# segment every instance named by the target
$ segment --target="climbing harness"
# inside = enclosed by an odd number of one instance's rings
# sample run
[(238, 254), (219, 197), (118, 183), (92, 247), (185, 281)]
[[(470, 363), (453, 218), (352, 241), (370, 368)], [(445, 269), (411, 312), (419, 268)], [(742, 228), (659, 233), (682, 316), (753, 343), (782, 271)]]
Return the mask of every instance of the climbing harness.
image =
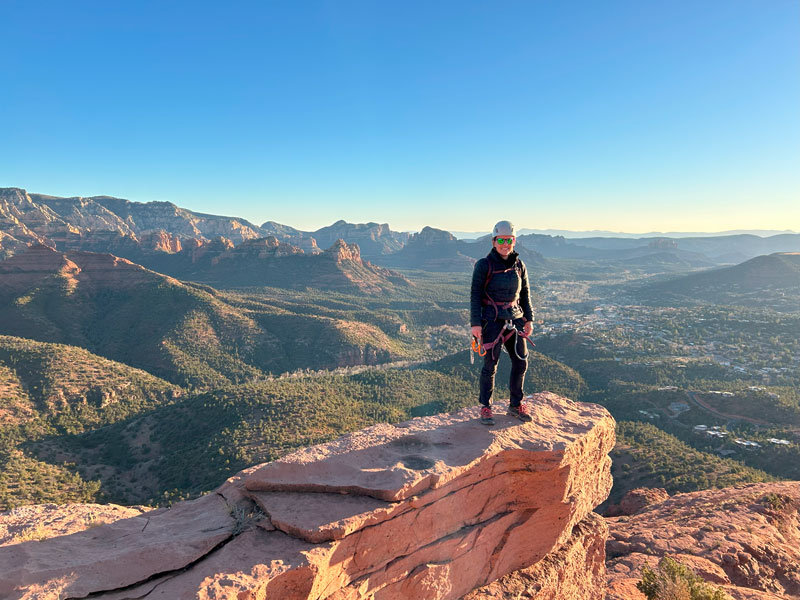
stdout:
[(504, 325), (497, 337), (490, 343), (482, 345), (484, 349), (492, 352), (492, 356), (495, 357), (494, 350), (498, 345), (507, 352), (506, 346), (506, 342), (513, 337), (515, 338), (513, 346), (515, 355), (518, 359), (522, 360), (526, 359), (528, 355), (527, 348), (523, 342), (526, 349), (525, 355), (520, 356), (517, 350), (517, 342), (520, 337), (535, 347), (535, 344), (531, 341), (529, 337), (515, 327), (512, 320), (506, 320)]
[[(499, 346), (501, 350), (508, 352), (506, 344), (513, 336), (514, 340), (513, 348), (516, 358), (523, 361), (528, 357), (527, 347), (523, 341), (524, 353), (521, 357), (518, 350), (518, 341), (520, 336), (532, 346), (536, 346), (524, 333), (516, 328), (512, 320), (508, 319), (496, 338), (489, 343), (480, 343), (473, 335), (472, 348), (473, 352), (477, 352), (482, 357), (489, 351), (493, 352), (491, 356), (495, 359), (495, 348)], [(495, 320), (499, 320), (500, 309), (505, 310), (519, 305), (519, 299), (515, 298), (508, 301), (498, 301), (491, 297), (488, 291), (488, 287), (492, 277), (496, 274), (506, 273), (515, 270), (520, 280), (524, 282), (523, 268), (521, 260), (517, 258), (512, 266), (499, 269), (493, 269), (492, 260), (488, 259), (487, 273), (483, 288), (483, 296), (480, 302), (486, 306), (492, 306), (495, 310)], [(474, 354), (470, 352), (470, 361), (474, 364)], [(478, 351), (483, 348), (483, 352)]]

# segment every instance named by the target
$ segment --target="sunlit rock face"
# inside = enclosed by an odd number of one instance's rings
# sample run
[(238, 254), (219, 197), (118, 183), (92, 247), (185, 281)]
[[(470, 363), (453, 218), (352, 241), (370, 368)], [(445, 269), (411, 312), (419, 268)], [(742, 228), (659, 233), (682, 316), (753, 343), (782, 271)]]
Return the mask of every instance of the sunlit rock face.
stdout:
[(0, 231), (24, 244), (43, 243), (65, 250), (87, 250), (103, 252), (112, 252), (120, 248), (119, 238), (148, 250), (171, 252), (179, 251), (177, 240), (188, 238), (208, 240), (223, 236), (236, 244), (263, 236), (260, 228), (242, 219), (197, 213), (179, 207), (168, 202), (156, 202), (140, 203), (106, 196), (65, 198), (39, 194), (31, 194), (20, 188), (0, 188)]
[(472, 591), (463, 600), (554, 600), (558, 599), (581, 600), (601, 600), (605, 598), (605, 582), (606, 572), (603, 560), (608, 532), (608, 527), (604, 519), (595, 513), (590, 513), (573, 528), (571, 536), (558, 549), (551, 552), (543, 559), (529, 566), (512, 572), (487, 585)]
[(343, 239), (339, 239), (324, 252), (325, 256), (329, 257), (339, 263), (343, 261), (353, 261), (359, 263), (361, 262), (360, 250), (357, 244), (347, 244)]
[(341, 239), (359, 246), (362, 256), (367, 259), (373, 260), (378, 257), (400, 251), (411, 235), (404, 232), (396, 232), (391, 230), (388, 224), (367, 223), (363, 224), (353, 224), (340, 220), (330, 226), (321, 228), (311, 234), (320, 248), (328, 248)]
[(608, 519), (610, 534), (607, 546), (608, 560), (608, 600), (644, 600), (645, 596), (634, 587), (641, 578), (641, 568), (646, 565), (654, 568), (662, 556), (667, 555), (685, 564), (706, 580), (722, 588), (735, 600), (759, 600), (800, 597), (800, 482), (777, 482), (741, 485), (733, 487), (680, 494), (643, 506), (633, 514)]
[(277, 461), (242, 471), (208, 496), (67, 536), (0, 547), (0, 598), (134, 598), (329, 599), (333, 600), (421, 598), (435, 600), (496, 597), (485, 586), (505, 576), (522, 577), (530, 598), (600, 599), (603, 593), (605, 524), (590, 511), (607, 497), (611, 484), (609, 452), (614, 444), (614, 422), (605, 409), (542, 392), (529, 398), (534, 419), (525, 424), (502, 413), (493, 428), (479, 424), (476, 409), (415, 419), (398, 425), (380, 424), (324, 444), (300, 450)]
[(36, 286), (49, 285), (63, 285), (65, 289), (72, 290), (79, 286), (86, 288), (109, 287), (117, 289), (124, 289), (137, 286), (162, 276), (153, 273), (131, 261), (108, 254), (85, 252), (73, 252), (63, 253), (43, 245), (36, 245), (27, 248), (25, 252), (16, 255), (0, 263), (0, 293), (26, 293)]
[(48, 232), (61, 229), (66, 225), (53, 211), (34, 203), (25, 190), (17, 188), (0, 188), (0, 228), (8, 238), (15, 240), (20, 246), (32, 243), (43, 243)]

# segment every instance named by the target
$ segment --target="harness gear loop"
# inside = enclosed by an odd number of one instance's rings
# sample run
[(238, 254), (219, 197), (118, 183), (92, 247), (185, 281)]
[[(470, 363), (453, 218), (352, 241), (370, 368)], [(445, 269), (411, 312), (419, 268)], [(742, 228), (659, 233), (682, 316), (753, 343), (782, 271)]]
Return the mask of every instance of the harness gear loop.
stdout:
[(487, 351), (485, 346), (474, 336), (472, 336), (470, 356), (470, 363), (474, 365), (474, 354), (472, 353), (476, 353), (481, 357), (486, 355)]

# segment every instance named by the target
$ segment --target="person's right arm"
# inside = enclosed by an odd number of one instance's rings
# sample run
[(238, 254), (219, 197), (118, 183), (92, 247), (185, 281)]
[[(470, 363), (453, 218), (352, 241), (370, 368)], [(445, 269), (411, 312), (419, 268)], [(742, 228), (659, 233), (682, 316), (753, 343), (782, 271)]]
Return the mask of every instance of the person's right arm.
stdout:
[(488, 261), (484, 258), (476, 262), (473, 272), (470, 297), (470, 323), (472, 335), (481, 341), (481, 318), (483, 289), (488, 271)]

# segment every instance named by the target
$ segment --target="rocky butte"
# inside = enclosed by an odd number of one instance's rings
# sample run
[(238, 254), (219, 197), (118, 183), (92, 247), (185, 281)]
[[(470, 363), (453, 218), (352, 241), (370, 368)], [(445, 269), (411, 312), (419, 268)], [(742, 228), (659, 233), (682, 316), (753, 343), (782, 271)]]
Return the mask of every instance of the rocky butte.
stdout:
[(12, 599), (126, 598), (182, 598), (379, 600), (479, 598), (490, 592), (485, 586), (524, 567), (538, 575), (520, 598), (587, 600), (604, 597), (606, 524), (591, 510), (607, 497), (611, 484), (609, 452), (614, 444), (614, 420), (598, 405), (576, 403), (548, 392), (531, 396), (534, 420), (525, 424), (502, 414), (491, 429), (478, 424), (474, 409), (416, 419), (396, 425), (381, 424), (240, 472), (210, 495), (141, 514), (121, 512), (114, 522), (42, 541), (28, 541), (0, 547), (0, 597)]

